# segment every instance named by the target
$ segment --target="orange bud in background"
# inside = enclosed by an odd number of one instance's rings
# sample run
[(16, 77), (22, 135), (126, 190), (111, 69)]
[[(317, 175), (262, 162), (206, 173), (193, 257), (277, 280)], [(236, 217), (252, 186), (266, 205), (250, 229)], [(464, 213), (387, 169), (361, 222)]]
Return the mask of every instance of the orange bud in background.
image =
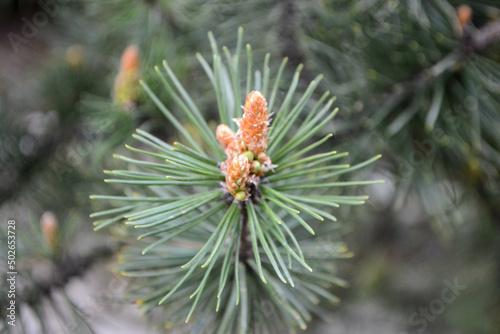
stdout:
[(457, 16), (460, 24), (463, 29), (470, 21), (473, 13), (471, 8), (467, 5), (463, 4), (457, 8)]
[(138, 47), (135, 45), (129, 45), (124, 51), (122, 55), (120, 71), (124, 71), (135, 70), (139, 68), (140, 54)]
[(141, 91), (139, 85), (140, 71), (139, 67), (140, 63), (140, 56), (138, 47), (134, 45), (130, 45), (123, 52), (121, 60), (120, 71), (115, 79), (113, 93), (113, 102), (126, 110), (133, 110), (140, 98)]
[(45, 211), (42, 215), (40, 219), (40, 225), (43, 236), (45, 241), (52, 251), (54, 251), (57, 245), (58, 237), (58, 222), (56, 217), (54, 213), (50, 211)]
[(78, 69), (82, 67), (84, 59), (84, 53), (83, 48), (80, 44), (76, 44), (71, 46), (66, 50), (66, 61), (69, 67), (73, 69)]

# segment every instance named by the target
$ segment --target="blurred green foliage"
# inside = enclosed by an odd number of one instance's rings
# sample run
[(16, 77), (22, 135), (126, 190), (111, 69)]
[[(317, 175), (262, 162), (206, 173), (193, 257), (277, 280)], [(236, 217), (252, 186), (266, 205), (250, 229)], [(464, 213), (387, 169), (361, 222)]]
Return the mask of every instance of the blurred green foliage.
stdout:
[[(1, 58), (0, 69), (0, 178), (1, 220), (16, 217), (20, 228), (42, 236), (36, 223), (44, 211), (54, 211), (61, 226), (68, 224), (84, 245), (76, 249), (69, 236), (58, 252), (86, 260), (104, 245), (109, 252), (117, 250), (124, 236), (109, 237), (107, 233), (93, 234), (89, 213), (102, 208), (88, 200), (89, 193), (104, 193), (102, 170), (115, 166), (110, 155), (121, 152), (131, 133), (139, 126), (165, 141), (173, 141), (178, 136), (150, 100), (141, 99), (129, 110), (113, 104), (111, 96), (122, 52), (129, 45), (137, 45), (140, 51), (140, 73), (145, 82), (153, 82), (154, 68), (165, 58), (199, 105), (204, 105), (209, 120), (217, 119), (217, 109), (205, 76), (196, 64), (196, 51), (210, 60), (210, 47), (205, 34), (212, 30), (220, 45), (235, 47), (237, 27), (245, 28), (245, 41), (252, 44), (255, 62), (263, 63), (265, 53), (270, 52), (272, 61), (287, 55), (290, 64), (283, 77), (289, 81), (297, 64), (306, 64), (300, 84), (303, 88), (317, 73), (324, 73), (322, 87), (338, 97), (339, 115), (325, 131), (335, 133), (336, 146), (359, 158), (383, 152), (383, 161), (363, 176), (385, 177), (386, 187), (371, 189), (370, 209), (341, 212), (350, 222), (342, 233), (358, 256), (342, 265), (339, 272), (352, 280), (353, 288), (339, 293), (346, 303), (333, 314), (348, 315), (351, 307), (375, 300), (383, 316), (395, 315), (394, 329), (414, 333), (421, 327), (410, 322), (409, 315), (438, 298), (445, 279), (463, 281), (469, 288), (432, 321), (427, 322), (429, 333), (496, 333), (500, 323), (500, 207), (500, 80), (499, 35), (500, 9), (497, 1), (481, 0), (375, 1), (232, 1), (168, 0), (56, 1), (57, 12), (31, 36), (23, 35), (23, 27), (45, 9), (36, 1), (3, 1), (0, 5)], [(26, 252), (20, 260), (28, 277), (33, 275), (35, 263), (59, 263), (57, 258), (40, 259), (43, 251)], [(470, 21), (462, 26), (455, 11), (464, 2), (473, 10)], [(160, 87), (150, 87), (176, 115), (179, 111)], [(8, 34), (14, 34), (27, 40), (14, 48)], [(60, 287), (49, 280), (46, 292)], [(20, 240), (20, 250), (30, 241)], [(6, 297), (0, 294), (2, 310)], [(50, 332), (53, 322), (49, 322), (45, 331)]]

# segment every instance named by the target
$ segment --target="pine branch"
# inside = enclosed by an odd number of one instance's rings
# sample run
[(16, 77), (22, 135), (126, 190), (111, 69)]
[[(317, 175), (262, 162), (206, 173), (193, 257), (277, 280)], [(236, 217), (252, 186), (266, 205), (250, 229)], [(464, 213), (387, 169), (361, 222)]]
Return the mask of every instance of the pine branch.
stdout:
[(50, 140), (44, 143), (40, 148), (36, 150), (36, 155), (26, 159), (20, 166), (15, 166), (17, 173), (9, 173), (9, 175), (16, 175), (11, 179), (3, 181), (2, 191), (0, 193), (0, 203), (2, 203), (16, 196), (16, 195), (23, 187), (23, 185), (29, 183), (33, 175), (40, 170), (40, 167), (46, 166), (48, 162), (52, 160), (55, 152), (60, 148), (71, 142), (78, 134), (77, 125), (68, 126), (52, 134)]
[(483, 51), (488, 47), (500, 41), (500, 20), (496, 20), (488, 24), (473, 35), (472, 39), (470, 43), (474, 52), (479, 53)]
[[(199, 321), (214, 321), (213, 327), (204, 327), (202, 332), (213, 333), (218, 329), (225, 333), (236, 327), (245, 333), (251, 305), (270, 297), (280, 314), (281, 324), (291, 329), (297, 326), (305, 329), (311, 313), (320, 310), (309, 302), (311, 294), (335, 302), (339, 299), (326, 291), (333, 269), (333, 262), (317, 264), (315, 270), (307, 263), (309, 259), (342, 258), (351, 256), (346, 247), (332, 244), (331, 251), (317, 255), (311, 242), (304, 241), (303, 231), (313, 235), (332, 228), (327, 226), (338, 219), (327, 210), (344, 205), (361, 205), (368, 197), (340, 195), (339, 187), (351, 187), (377, 183), (382, 181), (343, 181), (343, 174), (361, 168), (378, 159), (380, 155), (354, 166), (328, 164), (333, 160), (348, 155), (328, 153), (306, 156), (311, 150), (325, 142), (331, 135), (311, 144), (306, 144), (337, 114), (338, 108), (332, 108), (333, 98), (326, 102), (327, 92), (318, 102), (314, 101), (314, 93), (322, 76), (317, 76), (299, 98), (294, 98), (303, 66), (299, 65), (281, 105), (276, 100), (286, 59), (282, 63), (275, 80), (271, 82), (268, 55), (263, 70), (254, 69), (252, 48), (247, 44), (247, 71), (240, 70), (243, 29), (239, 29), (235, 55), (223, 47), (224, 59), (211, 32), (209, 36), (213, 53), (213, 69), (200, 54), (199, 60), (213, 86), (221, 123), (214, 132), (186, 89), (182, 86), (171, 68), (164, 61), (164, 71), (157, 70), (158, 78), (183, 113), (200, 132), (204, 142), (200, 144), (152, 90), (143, 82), (146, 92), (182, 136), (183, 144), (170, 145), (142, 130), (132, 136), (153, 151), (127, 146), (132, 152), (143, 155), (143, 160), (116, 156), (136, 167), (132, 170), (105, 171), (119, 178), (104, 181), (135, 187), (134, 196), (115, 196), (95, 195), (90, 198), (110, 201), (116, 208), (94, 213), (92, 217), (112, 216), (94, 223), (97, 229), (121, 222), (147, 232), (137, 235), (138, 243), (126, 251), (117, 270), (126, 276), (145, 278), (144, 284), (131, 297), (148, 311), (159, 304), (169, 306), (180, 304), (171, 315), (176, 321), (183, 316), (187, 322), (198, 313), (194, 310), (215, 304), (216, 311), (223, 304), (223, 315), (206, 313)], [(268, 107), (275, 111), (271, 121), (266, 98), (260, 90), (267, 91), (273, 85)], [(243, 84), (246, 97), (242, 116), (240, 110)], [(232, 315), (241, 298), (240, 317)], [(325, 226), (316, 226), (308, 222), (310, 216)], [(236, 118), (237, 131), (231, 126), (230, 120)], [(314, 191), (330, 196), (312, 196)], [(249, 286), (254, 286), (255, 293), (248, 294)], [(239, 73), (245, 73), (246, 80), (242, 80)], [(294, 127), (300, 129), (293, 136)], [(233, 324), (227, 324), (227, 319), (232, 319)], [(237, 255), (232, 262), (233, 250)]]
[[(118, 250), (119, 245), (111, 247), (109, 246), (102, 246), (95, 248), (85, 255), (69, 256), (54, 261), (54, 269), (48, 277), (35, 277), (28, 286), (25, 286), (21, 289), (16, 297), (16, 302), (21, 305), (24, 304), (32, 306), (37, 304), (44, 298), (50, 296), (52, 292), (58, 289), (63, 288), (74, 278), (83, 277), (87, 271), (95, 264), (110, 257)], [(7, 306), (8, 300), (0, 300), (0, 304), (2, 309)]]
[[(384, 100), (384, 108), (395, 108), (398, 106), (408, 106), (413, 99), (417, 96), (425, 89), (434, 84), (438, 78), (455, 70), (458, 63), (465, 61), (469, 59), (474, 60), (474, 55), (485, 51), (500, 40), (500, 19), (487, 25), (481, 29), (472, 36), (466, 35), (462, 38), (461, 42), (456, 44), (455, 48), (447, 53), (444, 57), (430, 67), (424, 68), (407, 80), (403, 80), (394, 84), (384, 92), (380, 93)], [(361, 127), (356, 127), (348, 133), (341, 133), (336, 136), (341, 141), (343, 136), (357, 136), (364, 131)], [(379, 125), (379, 121), (375, 115), (374, 122), (370, 123), (369, 129), (374, 128)], [(372, 108), (379, 110), (381, 107), (378, 101)], [(392, 88), (396, 86), (399, 87), (396, 91)]]

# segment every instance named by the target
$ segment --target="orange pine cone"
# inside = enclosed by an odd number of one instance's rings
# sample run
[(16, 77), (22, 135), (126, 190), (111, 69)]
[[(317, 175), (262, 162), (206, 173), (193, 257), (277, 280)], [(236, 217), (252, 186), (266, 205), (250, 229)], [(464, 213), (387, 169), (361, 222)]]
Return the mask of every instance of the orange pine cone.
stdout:
[(225, 150), (225, 152), (228, 158), (241, 153), (245, 151), (245, 146), (243, 142), (228, 126), (224, 124), (220, 124), (217, 128), (216, 134), (219, 141), (221, 145)]
[(217, 128), (216, 135), (227, 156), (227, 160), (221, 163), (220, 167), (222, 174), (226, 176), (226, 190), (232, 194), (237, 201), (245, 201), (250, 195), (250, 185), (258, 186), (261, 177), (273, 167), (270, 159), (265, 153), (267, 146), (267, 135), (269, 119), (267, 112), (267, 103), (262, 93), (253, 90), (246, 98), (243, 117), (234, 120), (238, 125), (239, 129), (236, 135), (226, 124), (220, 124)]
[(246, 151), (246, 146), (243, 140), (239, 139), (239, 137), (236, 137), (236, 139), (232, 141), (225, 151), (226, 155), (229, 157), (243, 153)]
[(267, 139), (266, 134), (268, 127), (267, 103), (263, 95), (257, 91), (253, 91), (248, 94), (244, 108), (244, 113), (243, 117), (239, 122), (240, 131), (239, 132), (241, 138), (249, 151), (253, 152), (253, 154), (257, 156), (260, 152), (265, 152), (267, 148)]
[(228, 126), (224, 124), (219, 124), (216, 130), (217, 139), (219, 140), (219, 141), (224, 150), (225, 149), (236, 139), (236, 135), (235, 134)]
[[(249, 159), (244, 155), (236, 155), (238, 156), (231, 157), (226, 161), (227, 167), (226, 184), (226, 188), (230, 193), (234, 195), (237, 200), (241, 201), (246, 199), (248, 195), (246, 191), (247, 184), (249, 180), (250, 171), (251, 165)], [(243, 192), (244, 196), (240, 194)]]

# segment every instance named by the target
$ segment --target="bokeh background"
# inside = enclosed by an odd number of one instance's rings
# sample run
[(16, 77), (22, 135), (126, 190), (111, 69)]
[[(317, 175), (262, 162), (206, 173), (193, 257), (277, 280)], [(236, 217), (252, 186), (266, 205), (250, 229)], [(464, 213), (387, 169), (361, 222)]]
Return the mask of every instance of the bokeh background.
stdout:
[[(198, 51), (210, 60), (210, 44), (206, 33), (211, 30), (220, 45), (235, 47), (238, 26), (244, 28), (244, 42), (253, 45), (254, 61), (262, 63), (267, 52), (271, 54), (271, 68), (276, 69), (283, 56), (290, 59), (284, 76), (290, 78), (298, 64), (305, 64), (300, 84), (303, 89), (319, 72), (325, 75), (320, 87), (336, 95), (339, 114), (324, 132), (334, 132), (334, 148), (360, 160), (381, 153), (383, 158), (357, 174), (362, 178), (384, 178), (385, 184), (365, 187), (371, 199), (362, 207), (344, 208), (339, 216), (344, 225), (342, 237), (356, 256), (339, 262), (339, 275), (351, 282), (350, 287), (332, 291), (343, 299), (339, 306), (331, 307), (331, 321), (315, 320), (307, 333), (500, 333), (500, 5), (494, 0), (461, 1), (447, 0), (282, 1), (120, 0), (1, 0), (0, 5), (0, 167), (1, 273), (7, 272), (5, 230), (9, 219), (17, 221), (17, 286), (18, 324), (14, 333), (161, 333), (135, 307), (122, 301), (129, 282), (112, 270), (120, 248), (130, 240), (113, 229), (94, 232), (90, 213), (99, 208), (88, 199), (91, 193), (109, 193), (110, 187), (103, 183), (103, 170), (115, 167), (112, 154), (121, 152), (137, 126), (171, 142), (177, 138), (173, 128), (136, 85), (138, 76), (148, 82), (167, 105), (173, 103), (152, 79), (155, 67), (165, 58), (199, 105), (214, 105), (206, 117), (216, 121), (215, 97), (195, 56)], [(124, 49), (135, 44), (140, 55), (135, 74), (128, 77), (120, 63)], [(0, 297), (2, 322), (7, 301), (6, 282), (2, 279)], [(1, 331), (13, 330), (0, 321)], [(184, 332), (181, 327), (166, 332)]]

